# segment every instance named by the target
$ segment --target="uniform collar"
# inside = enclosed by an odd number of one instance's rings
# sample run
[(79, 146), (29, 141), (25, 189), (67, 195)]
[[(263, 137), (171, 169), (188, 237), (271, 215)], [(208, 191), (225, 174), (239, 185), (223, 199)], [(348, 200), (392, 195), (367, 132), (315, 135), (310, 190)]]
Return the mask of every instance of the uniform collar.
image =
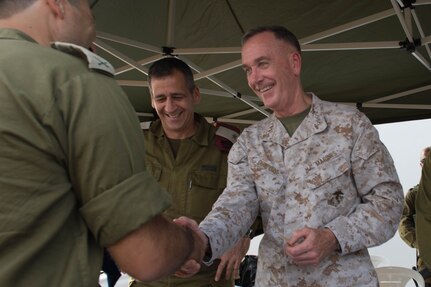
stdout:
[[(207, 146), (209, 144), (209, 140), (211, 131), (212, 131), (212, 136), (214, 136), (214, 130), (211, 129), (212, 125), (208, 124), (204, 117), (196, 113), (194, 115), (194, 120), (197, 125), (195, 136), (194, 134), (191, 139), (199, 145), (203, 146)], [(156, 137), (160, 139), (162, 138), (166, 139), (166, 136), (163, 130), (162, 125), (160, 120), (155, 120), (151, 125), (150, 130)]]
[(324, 116), (322, 112), (322, 101), (318, 97), (311, 93), (312, 97), (312, 102), (311, 109), (307, 116), (304, 119), (291, 137), (289, 135), (286, 131), (282, 123), (276, 118), (274, 114), (270, 116), (264, 125), (264, 133), (262, 137), (263, 141), (270, 141), (275, 142), (285, 147), (291, 146), (297, 143), (301, 142), (305, 140), (314, 134), (318, 133), (326, 129), (327, 123)]

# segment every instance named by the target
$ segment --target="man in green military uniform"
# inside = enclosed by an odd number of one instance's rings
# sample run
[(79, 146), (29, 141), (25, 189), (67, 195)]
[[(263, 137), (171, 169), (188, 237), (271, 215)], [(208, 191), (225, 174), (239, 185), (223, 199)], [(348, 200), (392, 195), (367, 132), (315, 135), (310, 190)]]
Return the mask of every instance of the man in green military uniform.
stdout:
[[(416, 199), (419, 188), (419, 184), (412, 188), (408, 191), (405, 197), (403, 211), (399, 227), (399, 233), (401, 238), (411, 247), (416, 248), (417, 252), (417, 267), (418, 271), (423, 271), (427, 269), (420, 255), (418, 247), (418, 243), (416, 239)], [(424, 168), (424, 164), (426, 157), (430, 154), (431, 147), (427, 147), (421, 151), (420, 162), (421, 167)], [(431, 287), (431, 277), (426, 279), (426, 286)]]
[[(200, 100), (199, 88), (194, 83), (192, 72), (186, 63), (174, 57), (167, 57), (156, 62), (149, 68), (149, 82), (152, 105), (156, 111), (159, 119), (153, 122), (149, 128), (144, 128), (144, 136), (146, 164), (154, 177), (172, 196), (172, 206), (166, 210), (165, 215), (172, 219), (185, 215), (199, 222), (205, 217), (218, 197), (226, 186), (227, 168), (227, 157), (230, 146), (226, 146), (228, 134), (233, 135), (232, 142), (236, 139), (237, 133), (222, 126), (218, 128), (210, 124), (201, 116), (193, 111)], [(243, 257), (248, 250), (250, 239), (245, 237), (229, 252), (214, 264), (210, 266), (203, 266), (197, 275), (187, 279), (171, 276), (151, 284), (145, 284), (132, 279), (131, 286), (224, 286), (233, 286), (232, 268), (236, 272)]]
[(169, 196), (146, 170), (142, 135), (136, 115), (126, 96), (112, 78), (113, 68), (106, 61), (86, 49), (95, 38), (95, 30), (92, 14), (87, 0), (0, 0), (0, 228), (0, 285), (18, 287), (30, 286), (97, 287), (102, 262), (103, 248), (107, 248), (122, 270), (145, 281), (151, 281), (175, 272), (189, 258), (201, 258), (203, 254), (194, 252), (201, 242), (192, 232), (169, 221), (161, 215), (170, 203)]

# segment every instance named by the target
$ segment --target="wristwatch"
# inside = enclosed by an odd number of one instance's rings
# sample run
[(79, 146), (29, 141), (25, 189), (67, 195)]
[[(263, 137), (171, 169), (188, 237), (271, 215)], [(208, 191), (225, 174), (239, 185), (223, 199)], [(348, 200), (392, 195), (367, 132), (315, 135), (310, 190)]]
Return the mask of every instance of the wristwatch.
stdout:
[(244, 236), (245, 237), (249, 237), (247, 238), (253, 239), (254, 235), (253, 229), (251, 227)]

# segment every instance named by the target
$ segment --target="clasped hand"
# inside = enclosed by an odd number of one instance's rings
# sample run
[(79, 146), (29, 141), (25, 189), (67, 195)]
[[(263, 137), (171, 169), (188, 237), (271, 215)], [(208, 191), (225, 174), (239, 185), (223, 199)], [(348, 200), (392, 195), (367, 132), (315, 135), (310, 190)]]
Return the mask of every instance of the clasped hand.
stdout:
[(201, 263), (205, 253), (205, 251), (208, 245), (208, 239), (206, 235), (199, 229), (197, 222), (189, 218), (183, 216), (176, 219), (174, 219), (174, 223), (188, 228), (193, 231), (195, 240), (194, 249), (189, 259), (182, 265), (180, 269), (173, 274), (178, 277), (185, 278), (191, 277), (199, 271), (201, 267), (200, 264)]
[(338, 248), (338, 242), (335, 236), (329, 228), (318, 228), (318, 229), (306, 227), (295, 231), (285, 244), (284, 249), (287, 256), (292, 260), (294, 264), (301, 266), (311, 265), (316, 266), (325, 258), (332, 253)]
[[(200, 270), (200, 264), (202, 261), (205, 251), (208, 246), (208, 237), (200, 230), (196, 221), (186, 217), (181, 217), (173, 221), (177, 224), (189, 228), (194, 232), (201, 244), (195, 244), (195, 250), (190, 258), (182, 265), (180, 269), (175, 272), (175, 276), (183, 278), (187, 278), (192, 276)], [(224, 269), (226, 269), (226, 277), (227, 281), (233, 275), (235, 279), (239, 277), (239, 266), (249, 247), (250, 243), (250, 239), (247, 237), (242, 239), (230, 250), (223, 254), (215, 276), (215, 281), (219, 281)]]

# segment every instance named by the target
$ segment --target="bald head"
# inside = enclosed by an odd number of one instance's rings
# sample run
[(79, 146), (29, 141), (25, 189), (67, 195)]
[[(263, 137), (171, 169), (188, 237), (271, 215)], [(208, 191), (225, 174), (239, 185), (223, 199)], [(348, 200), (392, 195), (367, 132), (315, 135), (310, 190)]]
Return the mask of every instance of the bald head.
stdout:
[(32, 4), (38, 0), (0, 0), (0, 19), (8, 18), (9, 17), (23, 10), (28, 7)]

